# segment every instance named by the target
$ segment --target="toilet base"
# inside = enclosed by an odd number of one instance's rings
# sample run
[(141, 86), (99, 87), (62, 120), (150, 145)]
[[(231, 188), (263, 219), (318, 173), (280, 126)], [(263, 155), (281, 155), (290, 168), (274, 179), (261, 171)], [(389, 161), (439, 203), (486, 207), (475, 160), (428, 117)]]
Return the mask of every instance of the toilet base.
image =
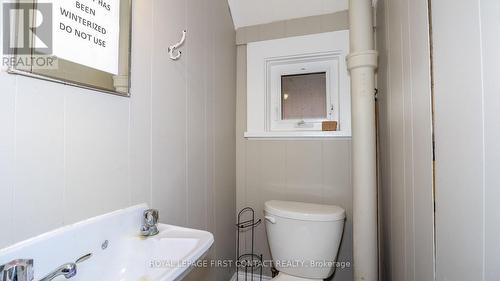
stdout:
[(271, 279), (271, 281), (323, 281), (323, 279), (312, 279), (302, 278), (285, 274), (285, 273), (280, 272), (275, 278)]

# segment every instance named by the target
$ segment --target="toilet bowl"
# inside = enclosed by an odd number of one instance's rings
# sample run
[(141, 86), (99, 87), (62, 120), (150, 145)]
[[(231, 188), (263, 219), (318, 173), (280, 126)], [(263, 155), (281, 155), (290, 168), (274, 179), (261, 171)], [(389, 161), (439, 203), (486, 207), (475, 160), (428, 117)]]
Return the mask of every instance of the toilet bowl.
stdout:
[(274, 265), (279, 272), (278, 276), (272, 279), (276, 281), (319, 281), (330, 277), (334, 272), (336, 259), (342, 236), (345, 217), (345, 210), (337, 206), (273, 200), (265, 203), (265, 223), (268, 240)]

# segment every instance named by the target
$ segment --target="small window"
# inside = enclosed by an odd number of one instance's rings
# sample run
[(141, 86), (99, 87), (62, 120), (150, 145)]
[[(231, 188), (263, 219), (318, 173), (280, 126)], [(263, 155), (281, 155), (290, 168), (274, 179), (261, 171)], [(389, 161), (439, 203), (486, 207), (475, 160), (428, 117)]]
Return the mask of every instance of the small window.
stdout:
[(282, 120), (294, 120), (317, 119), (327, 119), (327, 103), (326, 80), (326, 72), (321, 72), (317, 73), (311, 73), (292, 75), (285, 75), (281, 76), (281, 104), (282, 108), (281, 112), (282, 116)]
[[(310, 138), (351, 137), (351, 112), (350, 83), (346, 63), (346, 57), (349, 52), (349, 30), (337, 31), (248, 43), (247, 48), (246, 112), (247, 118), (245, 137), (250, 139), (255, 138)], [(335, 131), (329, 131), (336, 126)]]
[(338, 84), (338, 57), (326, 56), (322, 57), (304, 58), (293, 58), (289, 60), (282, 60), (268, 65), (270, 75), (268, 83), (270, 86), (269, 93), (270, 101), (270, 122), (269, 127), (271, 131), (322, 131), (322, 122), (327, 121), (335, 121), (339, 120), (338, 113), (339, 95)]

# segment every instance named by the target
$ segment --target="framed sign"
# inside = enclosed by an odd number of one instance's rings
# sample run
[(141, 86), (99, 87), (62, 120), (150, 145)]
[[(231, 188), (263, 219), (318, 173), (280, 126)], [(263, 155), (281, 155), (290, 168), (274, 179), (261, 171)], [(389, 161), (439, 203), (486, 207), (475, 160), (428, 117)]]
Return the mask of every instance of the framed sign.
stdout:
[(131, 27), (131, 0), (18, 0), (4, 3), (4, 53), (8, 52), (9, 58), (9, 72), (76, 86), (98, 90), (104, 92), (125, 96), (129, 96), (130, 81)]

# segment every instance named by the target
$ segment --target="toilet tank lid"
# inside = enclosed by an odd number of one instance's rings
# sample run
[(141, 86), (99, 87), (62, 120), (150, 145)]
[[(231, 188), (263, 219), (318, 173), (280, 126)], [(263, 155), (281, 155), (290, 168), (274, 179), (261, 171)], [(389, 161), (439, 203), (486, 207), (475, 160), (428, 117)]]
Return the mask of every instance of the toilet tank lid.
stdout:
[(300, 220), (311, 221), (332, 221), (343, 220), (345, 217), (345, 210), (338, 206), (332, 205), (328, 205), (305, 203), (299, 202), (285, 201), (281, 201), (273, 200), (265, 202), (265, 211), (270, 214), (280, 217)]

